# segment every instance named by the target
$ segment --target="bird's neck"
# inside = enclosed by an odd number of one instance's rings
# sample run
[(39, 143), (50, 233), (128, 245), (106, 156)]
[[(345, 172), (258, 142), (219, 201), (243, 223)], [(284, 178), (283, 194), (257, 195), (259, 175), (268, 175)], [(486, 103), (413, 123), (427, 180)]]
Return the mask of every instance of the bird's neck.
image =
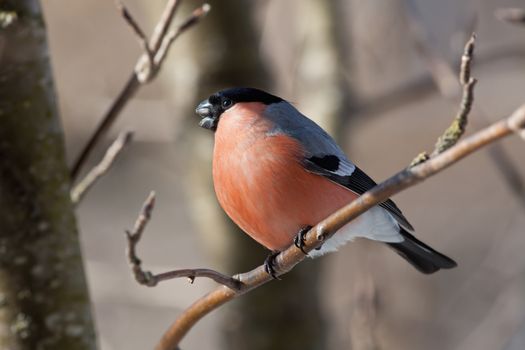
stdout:
[(264, 138), (267, 133), (272, 127), (272, 123), (267, 119), (263, 117), (265, 105), (258, 103), (240, 103), (230, 109), (222, 114), (215, 134), (215, 149), (219, 148), (222, 154), (229, 153), (236, 149), (249, 147), (256, 140), (260, 138)]

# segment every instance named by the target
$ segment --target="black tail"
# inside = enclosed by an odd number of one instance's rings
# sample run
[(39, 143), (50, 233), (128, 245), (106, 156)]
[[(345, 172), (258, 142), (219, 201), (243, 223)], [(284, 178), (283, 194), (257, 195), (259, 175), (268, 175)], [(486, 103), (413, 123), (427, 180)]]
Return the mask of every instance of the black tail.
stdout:
[(453, 268), (457, 266), (456, 262), (448, 257), (436, 251), (424, 243), (415, 238), (415, 237), (403, 229), (401, 229), (401, 235), (406, 239), (402, 242), (398, 243), (386, 243), (392, 248), (401, 256), (404, 258), (418, 270), (423, 273), (428, 274), (434, 273), (442, 268), (447, 269)]

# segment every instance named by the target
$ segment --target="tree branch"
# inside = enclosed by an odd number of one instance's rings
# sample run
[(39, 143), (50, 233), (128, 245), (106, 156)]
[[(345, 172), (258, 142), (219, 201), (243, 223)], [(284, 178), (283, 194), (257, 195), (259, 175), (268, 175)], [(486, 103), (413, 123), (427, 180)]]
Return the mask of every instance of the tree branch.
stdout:
[(468, 121), (468, 116), (471, 110), (474, 98), (473, 91), (477, 80), (470, 76), (471, 66), (476, 35), (473, 33), (465, 46), (461, 61), (460, 76), (460, 81), (463, 93), (459, 111), (458, 112), (451, 125), (446, 130), (442, 136), (438, 139), (431, 157), (441, 153), (455, 144), (461, 137), (464, 134), (466, 125)]
[[(416, 12), (412, 2), (408, 1), (407, 9), (411, 9), (408, 17), (413, 36), (414, 45), (428, 69), (433, 79), (441, 94), (448, 99), (455, 99), (461, 92), (456, 83), (449, 83), (454, 80), (454, 71), (449, 63), (429, 46), (428, 36), (420, 22), (416, 17)], [(489, 156), (495, 167), (500, 173), (504, 182), (514, 196), (525, 209), (525, 184), (518, 168), (512, 161), (507, 153), (500, 143), (496, 143), (487, 150)], [(475, 118), (471, 118), (483, 126), (489, 125), (488, 119), (479, 107), (474, 108)], [(426, 152), (422, 152), (414, 159), (413, 165), (427, 160), (429, 156)], [(469, 87), (462, 83), (463, 89), (463, 106), (469, 105), (469, 92), (464, 89)], [(458, 128), (460, 120), (456, 120), (451, 124), (452, 131)], [(462, 70), (465, 65), (470, 65), (470, 59), (465, 59), (462, 59)], [(460, 82), (467, 82), (466, 76), (460, 73)], [(467, 27), (470, 30), (475, 22), (473, 19)], [(481, 60), (477, 59), (478, 64)], [(468, 54), (464, 56), (472, 56)]]
[[(422, 164), (407, 168), (366, 192), (361, 196), (316, 225), (306, 234), (304, 250), (309, 252), (321, 245), (324, 240), (328, 239), (338, 230), (346, 224), (376, 205), (383, 202), (394, 195), (427, 179), (487, 145), (497, 141), (517, 131), (524, 132), (525, 128), (525, 104), (510, 116), (483, 129), (468, 137)], [(191, 328), (203, 317), (225, 303), (272, 280), (261, 265), (253, 270), (234, 277), (242, 283), (240, 290), (235, 290), (221, 286), (198, 300), (181, 314), (165, 333), (156, 347), (156, 350), (171, 350), (175, 348)], [(278, 277), (288, 272), (296, 265), (305, 259), (305, 255), (293, 244), (275, 258), (275, 270)]]
[(234, 290), (238, 290), (242, 287), (240, 281), (231, 277), (209, 269), (181, 269), (158, 274), (153, 274), (152, 272), (143, 270), (141, 266), (142, 262), (138, 257), (136, 252), (136, 248), (141, 238), (145, 228), (151, 217), (155, 202), (155, 193), (151, 192), (145, 201), (136, 221), (132, 232), (126, 230), (127, 242), (127, 254), (130, 267), (136, 280), (139, 284), (151, 287), (156, 286), (159, 282), (169, 280), (176, 278), (187, 277), (192, 284), (196, 277), (204, 277), (212, 279), (216, 282)]
[(153, 64), (153, 53), (149, 46), (147, 37), (146, 36), (141, 28), (134, 18), (130, 13), (123, 3), (118, 0), (116, 0), (116, 4), (117, 8), (120, 12), (121, 15), (131, 28), (134, 32), (138, 39), (144, 52), (147, 56), (150, 64)]
[(126, 131), (119, 134), (117, 138), (110, 146), (107, 150), (102, 160), (71, 190), (70, 194), (72, 203), (76, 205), (82, 200), (84, 196), (95, 184), (111, 167), (122, 151), (131, 141), (133, 137), (133, 132), (129, 131)]
[(150, 46), (153, 52), (157, 52), (171, 24), (181, 2), (177, 0), (169, 0), (167, 3), (159, 21), (156, 25), (150, 41)]
[[(410, 164), (411, 167), (426, 161), (431, 158), (441, 153), (456, 144), (464, 133), (468, 120), (468, 116), (472, 108), (474, 97), (474, 88), (477, 80), (471, 77), (471, 66), (473, 58), (473, 54), (475, 45), (475, 34), (473, 33), (465, 46), (461, 61), (459, 76), (459, 80), (463, 91), (460, 107), (452, 123), (437, 140), (434, 150), (430, 156), (424, 151), (414, 158)], [(422, 51), (426, 52), (421, 43), (418, 45)], [(448, 67), (443, 61), (439, 67)], [(425, 57), (430, 57), (428, 51)], [(440, 60), (434, 57), (434, 61), (440, 61)]]
[[(483, 147), (513, 133), (525, 134), (525, 105), (516, 110), (512, 115), (481, 130), (461, 141), (458, 139), (463, 135), (466, 119), (471, 109), (473, 98), (473, 90), (476, 80), (470, 77), (470, 67), (474, 46), (474, 35), (465, 46), (460, 72), (460, 81), (463, 87), (463, 96), (460, 108), (453, 123), (439, 140), (431, 157), (424, 153), (420, 157), (420, 161), (416, 163), (412, 162), (410, 166), (366, 192), (361, 196), (316, 225), (305, 236), (305, 245), (301, 251), (293, 244), (274, 258), (274, 263), (275, 276), (279, 276), (288, 272), (305, 258), (303, 251), (307, 253), (320, 246), (336, 232), (349, 222), (373, 207), (385, 201), (394, 195), (421, 182), (427, 178), (434, 175)], [(272, 280), (272, 277), (267, 274), (263, 265), (251, 271), (234, 276), (241, 284), (237, 290), (221, 286), (198, 300), (181, 314), (165, 333), (157, 345), (156, 350), (174, 350), (186, 334), (201, 318), (225, 303)]]
[[(174, 0), (169, 0), (148, 44), (144, 33), (136, 21), (122, 4), (118, 3), (118, 8), (125, 21), (132, 28), (134, 33), (142, 44), (144, 52), (139, 58), (133, 72), (125, 85), (119, 93), (84, 147), (74, 164), (71, 171), (71, 178), (73, 183), (78, 176), (82, 167), (93, 150), (107, 132), (129, 100), (135, 95), (141, 85), (145, 84), (153, 80), (161, 67), (167, 52), (170, 46), (178, 36), (198, 22), (210, 9), (209, 5), (205, 4), (193, 12), (191, 16), (181, 24), (175, 32), (177, 36), (173, 37), (172, 32), (167, 31), (172, 22), (180, 1)], [(162, 53), (162, 59), (154, 59), (160, 53)]]
[(155, 65), (159, 66), (159, 69), (165, 59), (168, 51), (172, 44), (181, 34), (195, 25), (209, 12), (211, 8), (209, 4), (205, 4), (199, 8), (195, 9), (190, 17), (185, 20), (177, 29), (172, 31), (165, 36), (158, 50), (154, 60)]

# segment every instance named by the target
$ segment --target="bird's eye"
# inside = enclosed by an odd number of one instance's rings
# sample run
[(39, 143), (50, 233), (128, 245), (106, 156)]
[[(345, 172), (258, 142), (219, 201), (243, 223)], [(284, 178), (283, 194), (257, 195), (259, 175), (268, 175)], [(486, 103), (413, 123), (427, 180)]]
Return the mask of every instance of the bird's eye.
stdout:
[(230, 99), (227, 98), (222, 101), (222, 106), (225, 110), (226, 109), (232, 106), (233, 105), (233, 101)]

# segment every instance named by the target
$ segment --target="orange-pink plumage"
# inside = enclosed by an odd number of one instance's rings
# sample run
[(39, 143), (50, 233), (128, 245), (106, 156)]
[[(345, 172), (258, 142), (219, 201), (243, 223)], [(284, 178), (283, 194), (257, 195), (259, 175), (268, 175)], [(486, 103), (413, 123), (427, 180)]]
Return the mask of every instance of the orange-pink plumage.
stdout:
[(220, 204), (233, 221), (254, 239), (271, 250), (281, 250), (290, 245), (299, 230), (308, 225), (314, 225), (358, 196), (321, 176), (307, 172), (302, 165), (301, 160), (306, 154), (297, 140), (285, 135), (266, 135), (272, 126), (266, 120), (254, 117), (261, 113), (264, 105), (257, 103), (244, 103), (237, 105), (222, 115), (220, 127), (216, 131), (213, 161), (213, 174), (215, 190)]
[[(254, 88), (232, 88), (215, 93), (197, 107), (196, 111), (202, 118), (200, 126), (215, 131), (215, 142), (213, 158), (213, 177), (216, 194), (221, 206), (236, 224), (258, 242), (273, 251), (280, 251), (286, 248), (293, 242), (302, 250), (302, 234), (305, 228), (316, 224), (375, 185), (373, 180), (348, 159), (332, 138), (314, 122), (303, 115), (289, 103), (278, 97)], [(432, 273), (442, 268), (453, 268), (456, 262), (416, 239), (411, 233), (413, 228), (393, 201), (387, 200), (348, 223), (340, 229), (318, 250), (308, 252), (310, 256), (317, 256), (334, 250), (358, 236), (386, 243), (419, 270), (424, 273)], [(271, 275), (275, 277), (270, 258), (265, 265)]]

